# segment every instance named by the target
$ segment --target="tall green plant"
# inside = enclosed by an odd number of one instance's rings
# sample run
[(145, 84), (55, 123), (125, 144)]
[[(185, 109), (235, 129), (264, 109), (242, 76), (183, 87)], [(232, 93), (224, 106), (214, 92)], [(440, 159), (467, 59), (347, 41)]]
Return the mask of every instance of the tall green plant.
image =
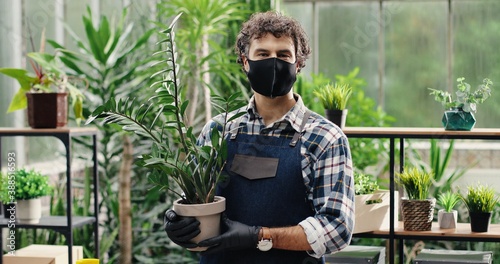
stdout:
[[(174, 0), (160, 2), (158, 8), (160, 17), (169, 18), (182, 11), (184, 19), (176, 31), (176, 42), (179, 48), (185, 55), (180, 59), (179, 64), (182, 69), (180, 79), (185, 86), (183, 95), (190, 103), (186, 112), (188, 125), (194, 124), (198, 130), (203, 124), (211, 119), (212, 111), (210, 96), (212, 92), (225, 98), (235, 92), (241, 92), (245, 95), (247, 90), (240, 80), (243, 74), (239, 65), (235, 63), (236, 57), (232, 48), (229, 48), (219, 41), (228, 37), (228, 33), (231, 23), (237, 21), (242, 21), (247, 13), (246, 6), (235, 0), (223, 0), (219, 1), (207, 0)], [(221, 84), (225, 84), (225, 87), (233, 87), (230, 91), (225, 91), (220, 89)], [(248, 93), (245, 97), (249, 97)]]
[[(65, 53), (60, 59), (66, 66), (69, 73), (89, 80), (89, 87), (86, 95), (91, 98), (85, 106), (84, 111), (89, 116), (90, 110), (113, 97), (123, 97), (129, 95), (148, 96), (147, 92), (140, 90), (142, 84), (149, 82), (150, 70), (149, 64), (151, 51), (147, 45), (154, 30), (137, 29), (132, 22), (127, 22), (128, 10), (123, 8), (121, 15), (118, 19), (101, 16), (97, 21), (93, 21), (93, 14), (89, 7), (87, 12), (82, 17), (82, 23), (86, 33), (82, 36), (75, 33), (70, 27), (66, 26), (67, 31), (78, 48), (78, 51)], [(122, 150), (121, 129), (115, 126), (103, 126), (99, 124), (94, 124), (100, 129), (99, 156), (100, 194), (102, 198), (99, 208), (109, 208), (103, 211), (106, 217), (101, 217), (104, 229), (102, 237), (112, 237), (120, 222), (115, 220), (119, 217), (118, 210), (111, 210), (117, 203), (116, 190), (108, 189), (108, 186), (117, 186), (117, 176), (119, 172)], [(102, 253), (108, 255), (111, 260), (116, 259), (119, 254), (118, 240), (114, 240), (108, 250)], [(137, 173), (132, 177), (133, 185), (149, 187), (146, 182), (147, 178), (144, 173)], [(57, 49), (69, 50), (55, 41), (48, 42)], [(79, 141), (78, 142), (90, 148), (89, 142)], [(146, 192), (137, 195), (144, 196)]]
[[(228, 115), (228, 113), (240, 108), (243, 103), (238, 94), (234, 94), (227, 99), (213, 95), (212, 104), (216, 109), (223, 113), (215, 126), (211, 127), (211, 145), (200, 146), (196, 144), (197, 140), (192, 127), (186, 124), (185, 119), (186, 111), (189, 102), (181, 100), (180, 95), (181, 86), (178, 76), (179, 71), (177, 51), (173, 36), (174, 36), (173, 27), (182, 13), (176, 17), (168, 28), (161, 32), (165, 35), (157, 44), (164, 44), (161, 50), (155, 53), (158, 58), (157, 64), (167, 65), (165, 68), (153, 74), (151, 78), (162, 77), (150, 87), (155, 90), (155, 94), (149, 98), (147, 104), (128, 99), (116, 101), (114, 97), (97, 108), (89, 119), (88, 123), (102, 117), (106, 123), (115, 123), (120, 125), (125, 131), (129, 131), (150, 140), (152, 148), (138, 158), (137, 165), (152, 169), (154, 174), (153, 182), (161, 187), (175, 193), (188, 204), (210, 203), (214, 201), (216, 186), (221, 179), (227, 153), (226, 130), (226, 124), (242, 115), (243, 112)], [(155, 113), (155, 119), (151, 121), (143, 119), (150, 113)], [(169, 183), (170, 178), (176, 182), (177, 186), (171, 187)], [(176, 135), (178, 139), (172, 140), (172, 135)]]

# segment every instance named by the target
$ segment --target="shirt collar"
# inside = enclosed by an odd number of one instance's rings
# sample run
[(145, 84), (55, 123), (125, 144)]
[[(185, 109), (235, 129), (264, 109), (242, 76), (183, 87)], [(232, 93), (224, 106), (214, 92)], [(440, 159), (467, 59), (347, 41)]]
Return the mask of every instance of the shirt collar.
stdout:
[[(297, 103), (277, 122), (286, 122), (290, 124), (294, 130), (299, 132), (303, 131), (299, 131), (302, 120), (307, 109), (303, 102), (302, 97), (298, 94), (294, 93), (294, 97)], [(249, 115), (249, 120), (254, 120), (260, 117), (256, 111), (255, 102), (255, 98), (253, 95), (250, 99), (247, 107), (247, 111)]]

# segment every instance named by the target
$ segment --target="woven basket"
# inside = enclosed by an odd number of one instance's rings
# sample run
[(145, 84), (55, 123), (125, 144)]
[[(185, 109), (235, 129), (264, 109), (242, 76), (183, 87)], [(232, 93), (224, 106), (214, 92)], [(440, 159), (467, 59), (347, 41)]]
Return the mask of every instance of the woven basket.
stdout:
[(410, 200), (406, 198), (402, 198), (401, 202), (401, 206), (404, 226), (404, 231), (430, 231), (432, 226), (433, 214), (434, 209), (436, 201), (434, 198), (430, 199), (422, 200)]

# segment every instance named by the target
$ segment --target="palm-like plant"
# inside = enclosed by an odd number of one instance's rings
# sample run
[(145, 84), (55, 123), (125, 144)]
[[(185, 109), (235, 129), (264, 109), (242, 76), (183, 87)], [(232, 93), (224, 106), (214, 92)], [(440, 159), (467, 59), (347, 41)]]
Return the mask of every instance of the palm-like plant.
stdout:
[[(214, 200), (216, 184), (223, 178), (222, 173), (225, 159), (227, 154), (225, 137), (226, 133), (225, 127), (228, 122), (238, 117), (243, 113), (231, 116), (221, 115), (223, 120), (212, 128), (211, 139), (212, 145), (198, 146), (192, 127), (186, 125), (185, 118), (188, 101), (182, 102), (180, 96), (179, 69), (177, 53), (175, 46), (173, 28), (182, 14), (178, 14), (168, 28), (162, 32), (166, 37), (157, 43), (166, 47), (152, 56), (166, 56), (157, 62), (153, 66), (162, 64), (165, 68), (153, 74), (152, 78), (163, 76), (160, 80), (152, 84), (151, 88), (155, 89), (155, 94), (144, 104), (129, 99), (119, 100), (112, 98), (95, 110), (87, 123), (91, 122), (98, 118), (103, 118), (105, 123), (117, 123), (126, 131), (130, 131), (150, 140), (152, 144), (150, 152), (139, 157), (138, 165), (153, 169), (151, 178), (154, 183), (175, 193), (187, 203), (191, 204), (200, 203), (208, 203)], [(234, 94), (226, 100), (220, 97), (214, 97), (213, 105), (226, 114), (240, 107), (242, 102), (238, 98), (238, 94)], [(173, 179), (181, 190), (169, 187), (169, 178)], [(152, 114), (156, 115), (152, 122), (145, 122), (145, 117)]]
[(410, 200), (424, 200), (428, 198), (430, 187), (432, 184), (433, 172), (426, 172), (415, 167), (410, 167), (412, 168), (405, 167), (403, 172), (396, 174), (396, 182), (403, 185)]

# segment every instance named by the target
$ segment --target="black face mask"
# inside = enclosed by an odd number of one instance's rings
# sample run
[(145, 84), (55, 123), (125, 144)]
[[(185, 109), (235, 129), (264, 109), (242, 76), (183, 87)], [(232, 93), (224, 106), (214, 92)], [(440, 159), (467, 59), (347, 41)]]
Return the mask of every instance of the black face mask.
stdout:
[(289, 93), (296, 79), (296, 68), (294, 63), (290, 63), (276, 58), (271, 58), (267, 59), (253, 61), (248, 59), (249, 67), (249, 71), (246, 73), (253, 90), (259, 94), (273, 98), (278, 96), (282, 96)]

